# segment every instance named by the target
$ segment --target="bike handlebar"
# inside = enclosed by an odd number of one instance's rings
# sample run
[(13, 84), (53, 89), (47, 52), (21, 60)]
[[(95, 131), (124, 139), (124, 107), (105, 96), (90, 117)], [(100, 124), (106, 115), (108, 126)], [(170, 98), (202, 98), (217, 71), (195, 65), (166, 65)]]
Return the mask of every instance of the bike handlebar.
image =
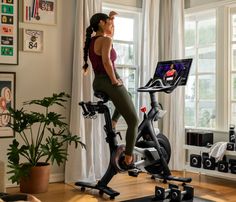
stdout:
[(169, 83), (165, 84), (163, 83), (162, 79), (157, 79), (153, 81), (153, 79), (150, 79), (147, 84), (143, 87), (138, 88), (137, 91), (140, 92), (160, 92), (171, 93), (180, 83), (182, 79), (183, 72), (182, 70), (182, 74), (178, 77), (174, 83), (175, 84), (167, 84)]

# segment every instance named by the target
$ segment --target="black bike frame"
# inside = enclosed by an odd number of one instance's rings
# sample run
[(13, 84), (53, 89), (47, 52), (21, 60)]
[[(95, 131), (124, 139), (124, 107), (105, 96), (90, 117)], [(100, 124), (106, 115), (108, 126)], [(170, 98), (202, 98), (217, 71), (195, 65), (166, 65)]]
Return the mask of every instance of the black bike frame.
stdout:
[(154, 142), (155, 144), (155, 148), (157, 151), (159, 155), (161, 163), (164, 169), (163, 168), (163, 172), (164, 176), (168, 176), (172, 174), (171, 173), (167, 163), (160, 148), (161, 148), (160, 144), (159, 143), (153, 126), (153, 122), (156, 116), (158, 115), (159, 111), (159, 105), (156, 98), (155, 93), (149, 92), (150, 96), (151, 104), (151, 108), (147, 115), (145, 113), (143, 120), (140, 124), (138, 128), (138, 132), (136, 140), (136, 144), (141, 137), (142, 139), (143, 133), (144, 131), (149, 134), (151, 138)]

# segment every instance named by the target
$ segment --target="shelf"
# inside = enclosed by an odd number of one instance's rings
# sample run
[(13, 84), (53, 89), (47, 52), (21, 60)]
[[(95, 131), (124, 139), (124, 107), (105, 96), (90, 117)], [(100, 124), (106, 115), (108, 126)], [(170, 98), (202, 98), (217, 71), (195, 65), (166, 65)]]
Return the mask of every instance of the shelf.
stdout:
[[(217, 171), (219, 170), (208, 170), (208, 169), (192, 167), (190, 166), (188, 161), (185, 161), (185, 167), (184, 165), (185, 171), (186, 171), (198, 173), (201, 175), (202, 174), (209, 176), (223, 178), (223, 179), (236, 180), (236, 174), (232, 174), (230, 171), (226, 173), (222, 172)], [(200, 153), (204, 152), (208, 153), (210, 152), (210, 148), (208, 147), (204, 147), (189, 145), (184, 145), (183, 149), (184, 148), (186, 150), (192, 151), (197, 153), (201, 152)], [(236, 156), (236, 151), (230, 151), (226, 150), (225, 155), (232, 156)]]
[(210, 176), (222, 178), (231, 180), (235, 180), (236, 178), (236, 174), (233, 174), (229, 172), (228, 173), (220, 172), (217, 170), (209, 170), (201, 168), (192, 167), (188, 164), (186, 164), (185, 167), (185, 171), (196, 172), (202, 174), (204, 174)]
[[(210, 148), (206, 147), (195, 146), (191, 145), (184, 145), (184, 149), (203, 152), (208, 152), (206, 153), (210, 152)], [(230, 151), (226, 150), (225, 155), (227, 155), (236, 156), (236, 151)]]

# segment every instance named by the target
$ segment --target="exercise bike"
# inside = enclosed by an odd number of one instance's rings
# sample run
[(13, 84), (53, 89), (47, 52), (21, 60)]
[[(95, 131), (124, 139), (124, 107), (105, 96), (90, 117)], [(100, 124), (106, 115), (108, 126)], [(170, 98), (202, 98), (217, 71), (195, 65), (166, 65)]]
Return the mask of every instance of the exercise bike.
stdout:
[[(151, 103), (151, 110), (147, 113), (143, 108), (142, 110), (144, 114), (143, 119), (139, 126), (134, 151), (134, 156), (138, 156), (138, 160), (134, 164), (135, 169), (129, 170), (128, 173), (132, 176), (137, 176), (143, 170), (151, 174), (153, 178), (157, 178), (162, 179), (165, 183), (172, 180), (184, 183), (189, 183), (193, 179), (172, 176), (168, 165), (171, 155), (171, 147), (169, 141), (165, 135), (161, 133), (156, 134), (152, 123), (159, 120), (164, 116), (165, 112), (157, 101), (155, 93), (160, 92), (171, 93), (178, 85), (186, 85), (190, 67), (193, 59), (186, 59), (184, 60), (180, 60), (161, 62), (158, 63), (154, 76), (144, 87), (138, 88), (137, 92), (149, 92)], [(125, 171), (120, 164), (120, 158), (124, 157), (125, 145), (119, 145), (116, 137), (121, 135), (115, 132), (112, 128), (110, 112), (106, 104), (110, 98), (102, 92), (95, 92), (94, 95), (102, 100), (101, 101), (95, 102), (80, 102), (79, 104), (83, 110), (83, 114), (85, 118), (95, 118), (99, 114), (104, 114), (105, 124), (104, 128), (106, 135), (106, 141), (109, 145), (110, 153), (110, 161), (107, 170), (102, 178), (95, 184), (88, 183), (80, 181), (75, 183), (75, 185), (81, 187), (81, 191), (85, 191), (85, 187), (99, 190), (100, 196), (104, 193), (110, 196), (110, 199), (113, 199), (120, 194), (120, 193), (107, 186), (113, 176), (120, 172), (124, 172)], [(172, 63), (175, 63), (178, 71), (177, 77), (172, 80), (163, 80), (164, 74), (168, 69)]]

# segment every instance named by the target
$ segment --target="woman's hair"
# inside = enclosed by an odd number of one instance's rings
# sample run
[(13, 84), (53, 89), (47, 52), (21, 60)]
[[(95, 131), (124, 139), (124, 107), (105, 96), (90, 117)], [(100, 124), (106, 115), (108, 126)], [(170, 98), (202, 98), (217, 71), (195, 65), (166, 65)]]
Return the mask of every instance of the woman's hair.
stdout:
[(94, 32), (97, 32), (99, 29), (99, 24), (100, 20), (101, 20), (105, 22), (107, 21), (105, 20), (109, 18), (109, 16), (103, 13), (97, 13), (93, 15), (90, 20), (90, 24), (88, 28), (87, 26), (86, 33), (86, 38), (84, 48), (84, 61), (83, 70), (86, 71), (88, 67), (88, 53), (91, 40), (91, 36), (94, 30)]

